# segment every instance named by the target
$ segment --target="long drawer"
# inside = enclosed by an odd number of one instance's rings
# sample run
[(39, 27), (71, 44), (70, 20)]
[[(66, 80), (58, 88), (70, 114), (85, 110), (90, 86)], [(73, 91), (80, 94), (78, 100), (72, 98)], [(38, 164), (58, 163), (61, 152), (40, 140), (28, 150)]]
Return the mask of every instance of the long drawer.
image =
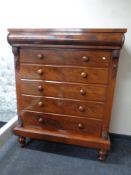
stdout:
[(63, 99), (59, 98), (42, 97), (34, 96), (22, 95), (22, 107), (24, 110), (28, 110), (42, 112), (46, 112), (60, 114), (70, 115), (83, 116), (91, 118), (101, 118), (103, 117), (104, 109), (104, 103), (92, 102), (76, 100)]
[(102, 121), (100, 120), (88, 119), (77, 117), (75, 117), (71, 116), (71, 117), (60, 115), (47, 114), (43, 113), (38, 113), (23, 111), (22, 116), (21, 114), (23, 125), (23, 127), (28, 128), (39, 129), (44, 131), (45, 130), (49, 130), (61, 132), (67, 134), (65, 133), (71, 132), (77, 134), (96, 136), (100, 137), (101, 131)]
[(111, 52), (107, 51), (90, 50), (72, 49), (61, 49), (53, 48), (55, 49), (35, 48), (22, 48), (20, 52), (20, 57), (22, 62), (31, 63), (45, 64), (58, 65), (73, 65), (90, 66), (101, 67), (105, 67), (109, 66), (111, 54)]
[(33, 95), (40, 96), (47, 96), (54, 97), (67, 98), (83, 100), (90, 100), (101, 101), (105, 101), (106, 97), (106, 86), (102, 85), (95, 85), (72, 83), (53, 82), (43, 81), (39, 80), (21, 80), (21, 90), (23, 94)]
[(77, 67), (53, 66), (46, 66), (27, 64), (21, 64), (20, 70), (20, 74), (21, 78), (26, 79), (30, 79), (45, 80), (54, 81), (73, 82), (88, 83), (92, 83), (107, 84), (108, 80), (108, 69), (106, 68), (97, 68)]

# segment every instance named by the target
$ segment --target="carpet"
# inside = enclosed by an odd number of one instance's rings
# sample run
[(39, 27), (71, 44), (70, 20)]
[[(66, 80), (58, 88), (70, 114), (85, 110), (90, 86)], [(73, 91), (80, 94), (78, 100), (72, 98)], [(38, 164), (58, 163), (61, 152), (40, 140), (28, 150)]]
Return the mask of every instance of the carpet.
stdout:
[(0, 122), (0, 128), (6, 124), (6, 122)]
[(17, 138), (13, 135), (10, 139), (0, 151), (0, 175), (107, 175), (131, 175), (131, 140), (117, 139), (112, 139), (112, 147), (107, 159), (103, 162), (98, 161), (96, 157), (97, 151), (93, 149), (89, 149), (76, 146), (50, 142), (45, 141), (31, 140), (25, 148), (20, 148), (17, 142)]

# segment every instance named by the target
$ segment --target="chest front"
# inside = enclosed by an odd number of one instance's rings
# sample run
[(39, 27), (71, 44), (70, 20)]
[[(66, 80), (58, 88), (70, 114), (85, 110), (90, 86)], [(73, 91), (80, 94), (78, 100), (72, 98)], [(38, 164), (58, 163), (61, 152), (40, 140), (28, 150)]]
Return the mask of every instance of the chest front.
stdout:
[[(87, 32), (87, 36), (81, 32), (81, 34), (71, 33), (71, 37), (66, 37), (65, 30), (64, 35), (59, 31), (57, 36), (53, 32), (41, 31), (28, 31), (32, 37), (30, 41), (26, 29), (22, 34), (21, 30), (16, 32), (11, 30), (8, 41), (12, 44), (15, 58), (16, 83), (17, 95), (18, 117), (19, 115), (20, 126), (13, 129), (15, 133), (20, 136), (19, 142), (23, 145), (25, 144), (25, 137), (43, 139), (52, 141), (61, 142), (100, 149), (99, 154), (99, 159), (101, 160), (105, 158), (106, 152), (110, 148), (109, 131), (109, 127), (112, 105), (116, 75), (121, 42), (120, 37), (123, 38), (123, 30), (117, 37), (112, 34), (112, 38), (110, 39), (111, 31), (108, 36), (98, 30), (102, 37), (97, 39), (97, 34), (92, 32)], [(96, 35), (96, 40), (90, 41), (89, 33)], [(45, 39), (46, 38), (52, 38), (48, 36), (55, 36), (55, 40)], [(112, 39), (114, 37), (118, 40), (113, 43)], [(12, 38), (12, 33), (16, 33), (14, 36), (14, 41)], [(42, 39), (37, 38), (40, 34)], [(24, 39), (21, 41), (21, 34)], [(105, 42), (105, 36), (108, 39)]]

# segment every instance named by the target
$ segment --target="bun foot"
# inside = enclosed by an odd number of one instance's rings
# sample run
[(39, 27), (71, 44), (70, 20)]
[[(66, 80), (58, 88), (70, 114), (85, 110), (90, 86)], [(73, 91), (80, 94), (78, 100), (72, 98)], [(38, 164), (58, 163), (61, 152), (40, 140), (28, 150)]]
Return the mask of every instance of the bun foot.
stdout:
[(25, 147), (26, 143), (26, 138), (21, 136), (18, 138), (18, 142), (19, 141), (21, 147)]
[(98, 160), (102, 161), (106, 159), (107, 155), (107, 150), (101, 149), (100, 151), (99, 149), (98, 156)]

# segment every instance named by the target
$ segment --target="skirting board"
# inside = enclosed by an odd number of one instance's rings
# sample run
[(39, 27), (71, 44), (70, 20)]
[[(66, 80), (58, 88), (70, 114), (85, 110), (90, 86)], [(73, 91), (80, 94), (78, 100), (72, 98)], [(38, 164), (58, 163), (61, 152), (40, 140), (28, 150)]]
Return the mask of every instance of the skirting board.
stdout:
[(12, 129), (15, 125), (16, 125), (18, 121), (18, 117), (16, 116), (14, 117), (7, 123), (1, 128), (0, 129), (0, 147), (2, 147), (7, 141), (11, 136), (12, 134), (13, 136)]

